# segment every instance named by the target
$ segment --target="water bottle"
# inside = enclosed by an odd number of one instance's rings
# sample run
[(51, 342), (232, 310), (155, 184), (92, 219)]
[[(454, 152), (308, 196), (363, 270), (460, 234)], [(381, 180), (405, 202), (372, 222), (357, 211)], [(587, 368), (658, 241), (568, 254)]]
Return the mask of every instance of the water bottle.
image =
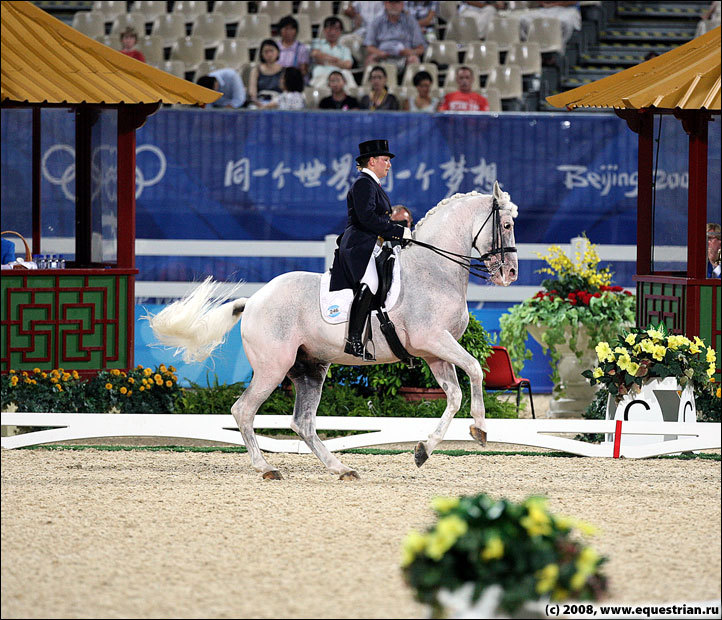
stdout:
[(65, 269), (66, 265), (66, 261), (64, 255), (60, 254), (58, 257), (58, 263), (57, 268), (61, 269)]
[(33, 261), (36, 265), (38, 269), (42, 268), (41, 263), (42, 255), (37, 254), (39, 255), (33, 255), (32, 258)]
[(49, 264), (49, 268), (52, 269), (56, 269), (58, 266), (58, 259), (57, 255), (54, 254), (50, 256)]

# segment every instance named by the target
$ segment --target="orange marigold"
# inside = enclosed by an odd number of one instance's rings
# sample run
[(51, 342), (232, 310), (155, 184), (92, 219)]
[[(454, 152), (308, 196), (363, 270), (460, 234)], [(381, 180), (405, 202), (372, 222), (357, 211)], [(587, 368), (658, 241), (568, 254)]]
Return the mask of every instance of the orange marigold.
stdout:
[(120, 393), (122, 394), (126, 394), (128, 390), (126, 390), (128, 389), (124, 386), (120, 388)]
[(105, 388), (108, 390), (111, 390), (113, 386), (112, 385), (112, 384), (108, 382), (108, 383), (105, 384)]
[(166, 387), (171, 388), (173, 386), (173, 382), (169, 380), (168, 379), (165, 383)]

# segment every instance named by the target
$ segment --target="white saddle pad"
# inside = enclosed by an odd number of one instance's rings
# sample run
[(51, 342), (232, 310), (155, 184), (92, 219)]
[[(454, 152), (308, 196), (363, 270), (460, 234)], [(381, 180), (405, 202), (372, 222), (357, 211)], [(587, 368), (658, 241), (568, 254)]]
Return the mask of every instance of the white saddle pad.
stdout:
[[(334, 324), (343, 323), (348, 321), (348, 315), (354, 294), (352, 289), (343, 289), (336, 291), (330, 291), (330, 271), (326, 271), (322, 276), (320, 287), (320, 308), (323, 319), (330, 324)], [(391, 310), (398, 300), (400, 292), (400, 262), (397, 255), (393, 270), (392, 284), (387, 295), (384, 306), (387, 311)]]

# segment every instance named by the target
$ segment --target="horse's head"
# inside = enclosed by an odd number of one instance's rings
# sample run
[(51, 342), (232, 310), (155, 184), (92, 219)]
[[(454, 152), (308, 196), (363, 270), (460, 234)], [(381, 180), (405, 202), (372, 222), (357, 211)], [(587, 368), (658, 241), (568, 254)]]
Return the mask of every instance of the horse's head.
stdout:
[(508, 286), (518, 278), (518, 262), (514, 234), (514, 220), (518, 211), (517, 206), (511, 201), (508, 193), (501, 191), (498, 182), (495, 182), (490, 205), (490, 213), (485, 210), (477, 217), (476, 225), (480, 227), (475, 234), (473, 245), (479, 252), (488, 270), (492, 284)]

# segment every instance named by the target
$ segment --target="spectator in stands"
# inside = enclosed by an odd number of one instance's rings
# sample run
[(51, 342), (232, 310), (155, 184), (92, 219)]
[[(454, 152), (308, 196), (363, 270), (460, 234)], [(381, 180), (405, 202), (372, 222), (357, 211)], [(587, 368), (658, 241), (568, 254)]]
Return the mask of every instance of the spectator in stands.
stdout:
[(360, 103), (362, 109), (367, 109), (372, 111), (379, 110), (399, 110), (400, 106), (398, 100), (394, 95), (389, 93), (386, 87), (387, 81), (387, 74), (384, 68), (380, 66), (372, 67), (370, 75), (371, 90), (369, 94), (363, 96)]
[(722, 234), (720, 224), (714, 223), (708, 223), (706, 227), (707, 245), (707, 278), (720, 278), (722, 271), (722, 258), (721, 254), (722, 242)]
[(274, 98), (273, 93), (282, 93), (280, 84), (283, 68), (278, 61), (280, 52), (279, 47), (273, 39), (264, 39), (258, 51), (260, 62), (252, 70), (249, 79), (249, 86), (248, 90), (250, 102), (256, 106), (267, 103)]
[(471, 17), (476, 23), (479, 38), (485, 38), (488, 30), (489, 25), (499, 10), (507, 8), (508, 2), (466, 1), (461, 3), (459, 10), (459, 14), (464, 17)]
[(427, 39), (432, 35), (435, 39), (435, 33), (434, 28), (436, 24), (436, 18), (439, 12), (439, 1), (424, 1), (410, 0), (405, 3), (407, 12), (417, 21), (422, 32), (426, 35)]
[(399, 223), (408, 228), (412, 228), (413, 224), (413, 218), (410, 210), (405, 206), (401, 204), (396, 205), (392, 206), (391, 219), (394, 222)]
[(304, 44), (297, 40), (298, 30), (298, 23), (296, 19), (290, 15), (282, 18), (278, 25), (281, 37), (279, 43), (280, 52), (278, 61), (281, 66), (286, 67), (295, 67), (299, 69), (304, 77), (308, 76), (310, 61), (310, 53), (308, 47)]
[(319, 109), (342, 110), (360, 109), (359, 103), (357, 99), (348, 95), (345, 91), (346, 80), (340, 71), (332, 71), (328, 78), (328, 85), (331, 91), (331, 95), (322, 99), (319, 105)]
[(440, 111), (489, 111), (489, 106), (488, 100), (482, 95), (472, 91), (472, 87), (474, 76), (473, 70), (466, 66), (462, 66), (457, 69), (455, 78), (458, 88), (458, 90), (445, 95), (444, 99), (437, 109)]
[(259, 103), (259, 109), (300, 110), (306, 108), (306, 101), (303, 94), (304, 84), (304, 79), (300, 70), (295, 67), (286, 67), (283, 71), (281, 78), (281, 86), (282, 90), (281, 94), (267, 103)]
[(354, 1), (344, 10), (344, 14), (351, 18), (354, 26), (353, 30), (354, 34), (363, 38), (365, 35), (368, 25), (377, 17), (383, 13), (384, 8), (382, 2), (374, 1)]
[(213, 71), (206, 75), (202, 76), (197, 80), (197, 84), (215, 91), (222, 92), (222, 97), (210, 105), (213, 107), (220, 107), (237, 109), (242, 107), (246, 101), (246, 91), (241, 78), (237, 71), (231, 68), (221, 68)]
[(349, 48), (339, 43), (339, 38), (343, 30), (342, 22), (338, 17), (330, 16), (323, 21), (323, 38), (315, 39), (312, 45), (311, 58), (314, 64), (311, 75), (311, 85), (317, 88), (327, 85), (327, 79), (331, 72), (336, 71), (343, 73), (347, 83), (354, 80), (353, 75), (350, 71), (353, 65), (353, 58)]
[(438, 97), (432, 98), (430, 94), (432, 82), (432, 76), (426, 71), (420, 71), (413, 77), (413, 85), (416, 87), (417, 93), (415, 97), (411, 97), (405, 101), (403, 109), (407, 111), (422, 112), (432, 112), (436, 111), (439, 101)]
[(121, 51), (122, 53), (142, 62), (146, 62), (144, 54), (136, 48), (138, 38), (136, 30), (129, 26), (122, 31), (120, 35), (121, 47)]
[(722, 16), (722, 1), (717, 0), (710, 3), (710, 5), (702, 15), (697, 27), (695, 37), (700, 36), (720, 25)]
[(384, 1), (384, 13), (379, 16), (371, 23), (367, 29), (364, 41), (366, 48), (366, 55), (365, 62), (366, 66), (372, 65), (382, 61), (395, 63), (401, 74), (407, 64), (418, 63), (427, 43), (416, 20), (404, 11), (404, 2), (398, 1)]
[(579, 31), (582, 27), (582, 20), (578, 2), (572, 1), (553, 1), (529, 2), (529, 10), (521, 12), (520, 17), (520, 35), (523, 40), (527, 38), (530, 26), (534, 18), (539, 17), (544, 17), (558, 19), (561, 23), (563, 44), (566, 45), (575, 30)]

